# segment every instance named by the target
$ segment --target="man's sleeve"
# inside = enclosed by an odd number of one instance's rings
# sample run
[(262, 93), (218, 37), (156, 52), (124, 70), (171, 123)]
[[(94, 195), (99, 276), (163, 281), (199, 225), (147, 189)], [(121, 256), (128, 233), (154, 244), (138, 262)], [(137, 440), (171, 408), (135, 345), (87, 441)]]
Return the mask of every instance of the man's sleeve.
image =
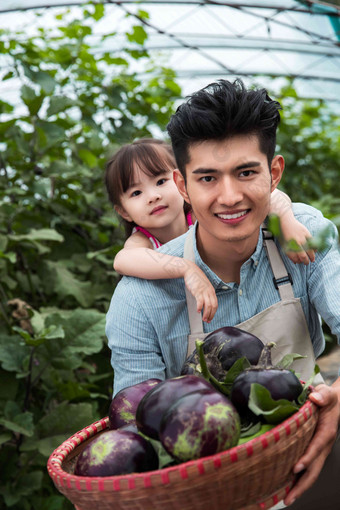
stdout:
[[(337, 336), (340, 343), (340, 258), (338, 238), (338, 233), (334, 224), (323, 217), (322, 223), (318, 225), (318, 230), (325, 228), (329, 229), (327, 240), (328, 246), (325, 250), (316, 253), (316, 259), (314, 263), (310, 264), (311, 272), (308, 284), (309, 286), (309, 297), (314, 307), (329, 326), (333, 334)], [(312, 231), (313, 235), (317, 235)]]
[(165, 376), (165, 369), (157, 336), (151, 321), (147, 318), (138, 298), (138, 294), (131, 284), (131, 279), (127, 283), (122, 281), (117, 287), (112, 298), (106, 319), (106, 334), (111, 352), (111, 362), (114, 372), (114, 387), (113, 394), (116, 394), (119, 390), (151, 378), (157, 378), (163, 380)]

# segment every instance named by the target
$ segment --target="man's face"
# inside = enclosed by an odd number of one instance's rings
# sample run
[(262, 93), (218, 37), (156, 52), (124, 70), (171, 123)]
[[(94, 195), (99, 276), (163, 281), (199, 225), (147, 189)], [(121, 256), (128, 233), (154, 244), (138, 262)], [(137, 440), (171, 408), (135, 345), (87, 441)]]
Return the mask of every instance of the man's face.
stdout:
[(278, 185), (283, 169), (283, 160), (282, 156), (276, 156), (273, 161), (271, 175), (268, 165), (267, 156), (261, 152), (257, 136), (241, 136), (233, 137), (222, 141), (206, 141), (193, 145), (189, 149), (190, 160), (186, 167), (186, 185), (178, 172), (176, 176), (176, 182), (182, 195), (191, 205), (199, 223), (198, 236), (200, 241), (206, 245), (221, 241), (235, 244), (245, 240), (247, 245), (253, 243), (255, 248), (258, 237), (259, 227), (269, 212), (270, 197), (271, 191)]

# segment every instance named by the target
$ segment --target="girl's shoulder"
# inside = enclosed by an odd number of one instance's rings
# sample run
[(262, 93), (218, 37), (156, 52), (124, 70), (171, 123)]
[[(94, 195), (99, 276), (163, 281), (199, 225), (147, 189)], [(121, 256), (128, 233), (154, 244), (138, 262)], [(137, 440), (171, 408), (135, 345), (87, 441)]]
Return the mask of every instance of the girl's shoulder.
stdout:
[(153, 249), (154, 249), (154, 247), (150, 238), (148, 238), (145, 234), (138, 230), (134, 230), (130, 236), (125, 242), (124, 245), (124, 249), (146, 248)]

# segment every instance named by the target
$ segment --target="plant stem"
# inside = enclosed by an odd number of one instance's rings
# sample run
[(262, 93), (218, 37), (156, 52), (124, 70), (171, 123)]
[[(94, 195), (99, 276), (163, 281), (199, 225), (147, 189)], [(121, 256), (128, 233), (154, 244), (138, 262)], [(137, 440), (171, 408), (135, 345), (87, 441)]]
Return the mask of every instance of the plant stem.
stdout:
[(224, 385), (217, 380), (211, 373), (207, 365), (204, 354), (203, 349), (203, 341), (197, 339), (195, 343), (196, 345), (196, 349), (198, 353), (200, 362), (201, 370), (201, 372), (204, 378), (213, 384), (220, 392), (225, 394), (225, 390)]

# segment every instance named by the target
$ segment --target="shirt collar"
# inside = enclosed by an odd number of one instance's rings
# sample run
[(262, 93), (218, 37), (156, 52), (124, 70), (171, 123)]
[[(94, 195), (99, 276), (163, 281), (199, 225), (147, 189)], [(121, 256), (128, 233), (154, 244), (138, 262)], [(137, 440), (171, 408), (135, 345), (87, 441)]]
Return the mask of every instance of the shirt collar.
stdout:
[[(197, 227), (198, 223), (197, 220), (193, 228), (194, 228), (194, 237), (193, 235), (194, 243), (194, 247), (195, 259), (198, 266), (203, 270), (215, 289), (225, 285), (225, 282), (218, 277), (205, 263), (202, 259), (199, 253), (197, 246), (197, 237), (196, 239), (197, 231)], [(263, 247), (263, 240), (262, 231), (263, 230), (259, 229), (259, 235), (257, 244), (256, 248), (254, 252), (248, 260), (252, 261), (252, 266), (255, 271), (258, 266)], [(245, 261), (244, 265), (249, 261)], [(232, 284), (228, 287), (232, 288)]]

